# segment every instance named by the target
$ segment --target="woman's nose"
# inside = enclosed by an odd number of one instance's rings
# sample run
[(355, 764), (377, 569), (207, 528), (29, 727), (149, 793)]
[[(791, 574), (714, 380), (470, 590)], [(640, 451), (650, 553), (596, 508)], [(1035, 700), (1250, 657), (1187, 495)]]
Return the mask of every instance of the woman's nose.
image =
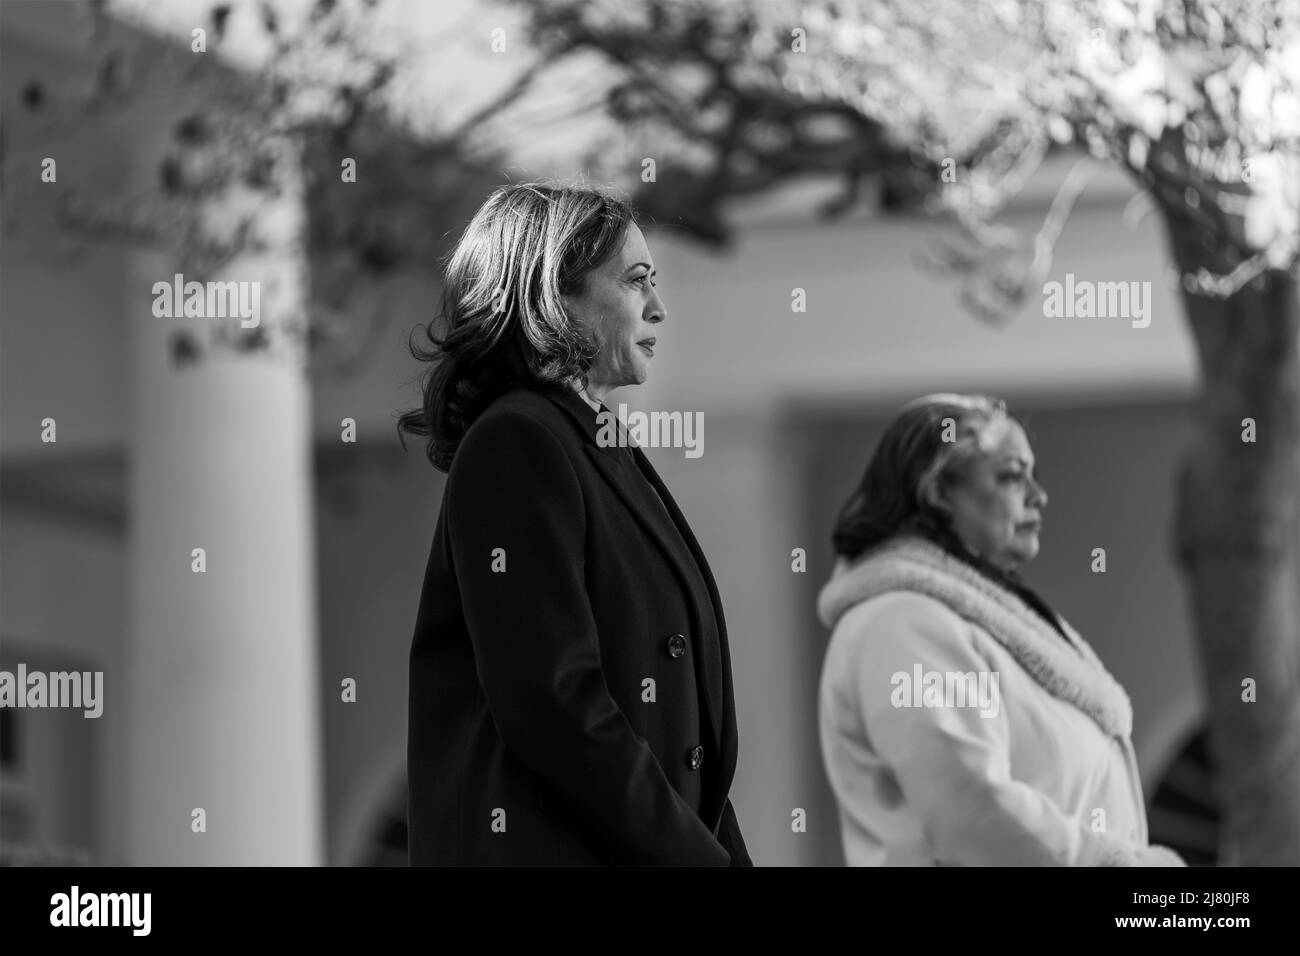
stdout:
[(650, 308), (648, 319), (651, 323), (656, 324), (665, 320), (667, 316), (667, 307), (660, 295), (656, 290), (649, 304)]
[(1032, 485), (1031, 497), (1037, 507), (1041, 509), (1046, 507), (1048, 500), (1048, 496), (1043, 486), (1039, 484), (1035, 481)]

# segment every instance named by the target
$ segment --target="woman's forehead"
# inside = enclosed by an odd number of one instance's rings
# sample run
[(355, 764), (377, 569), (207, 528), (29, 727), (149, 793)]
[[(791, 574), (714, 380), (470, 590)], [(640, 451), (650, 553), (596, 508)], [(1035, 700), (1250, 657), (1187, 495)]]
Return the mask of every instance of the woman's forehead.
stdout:
[(1032, 462), (1033, 456), (1028, 439), (1021, 425), (1012, 418), (1000, 416), (985, 425), (979, 432), (978, 444), (981, 452), (989, 456), (1010, 456), (1019, 457)]
[(623, 262), (629, 264), (639, 261), (649, 261), (649, 250), (643, 234), (635, 222), (628, 224), (620, 251)]

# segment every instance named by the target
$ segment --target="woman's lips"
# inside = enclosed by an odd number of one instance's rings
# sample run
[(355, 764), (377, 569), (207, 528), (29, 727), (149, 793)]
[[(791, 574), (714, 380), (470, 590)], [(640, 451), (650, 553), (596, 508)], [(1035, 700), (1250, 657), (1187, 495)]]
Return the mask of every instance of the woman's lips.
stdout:
[(649, 356), (653, 357), (654, 354), (652, 345), (645, 342), (640, 342), (642, 343), (638, 343), (639, 347), (643, 349)]

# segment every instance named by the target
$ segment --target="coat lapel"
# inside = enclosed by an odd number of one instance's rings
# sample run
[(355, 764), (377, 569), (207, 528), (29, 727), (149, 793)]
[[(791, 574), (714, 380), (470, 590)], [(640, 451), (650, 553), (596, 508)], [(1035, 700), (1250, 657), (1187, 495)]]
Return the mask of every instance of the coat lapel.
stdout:
[[(720, 669), (729, 658), (728, 640), (720, 596), (708, 563), (688, 523), (668, 490), (640, 447), (632, 445), (633, 458), (657, 493), (680, 535), (680, 540), (684, 541), (706, 586), (717, 627), (720, 653), (702, 655), (707, 684), (711, 691), (707, 696), (710, 716), (719, 739), (722, 757), (719, 779), (723, 794), (728, 790), (735, 770), (738, 754), (735, 723), (725, 723), (717, 712), (719, 701), (724, 715), (734, 712), (731, 683), (725, 679)], [(720, 804), (716, 809), (720, 815), (722, 808)]]
[[(641, 463), (634, 457), (623, 457), (612, 454), (620, 449), (606, 449), (591, 445), (585, 449), (598, 469), (643, 527), (660, 546), (672, 566), (693, 609), (697, 633), (702, 633), (703, 610), (698, 606), (688, 577), (693, 566), (704, 567), (683, 543), (689, 531), (658, 477), (651, 468), (645, 475), (660, 494), (663, 504), (650, 499), (654, 493), (632, 471)], [(702, 653), (697, 655), (703, 670), (708, 692), (704, 694), (708, 715), (718, 743), (722, 744), (722, 727), (719, 710), (723, 702), (718, 699), (722, 683), (712, 654)], [(665, 512), (674, 521), (675, 529), (665, 524)], [(639, 448), (632, 448), (633, 456), (644, 457)]]
[[(720, 647), (720, 655), (698, 654), (708, 691), (704, 695), (708, 715), (722, 755), (719, 782), (724, 793), (734, 773), (737, 756), (734, 726), (724, 725), (723, 716), (730, 711), (729, 692), (718, 662), (729, 653), (719, 594), (704, 556), (683, 515), (641, 448), (627, 438), (622, 422), (602, 404), (602, 411), (608, 413), (625, 439), (625, 447), (603, 447), (596, 439), (598, 428), (597, 412), (574, 392), (566, 390), (546, 393), (579, 427), (586, 441), (586, 453), (599, 472), (666, 556), (678, 577), (692, 607), (697, 625), (710, 610), (717, 624)], [(697, 567), (713, 607), (703, 609), (694, 599), (695, 590), (689, 577)], [(650, 490), (635, 472), (637, 467), (654, 490)]]
[[(586, 452), (599, 471), (642, 525), (663, 550), (689, 591), (689, 582), (684, 577), (695, 558), (682, 542), (689, 530), (674, 503), (670, 506), (667, 491), (640, 449), (631, 443), (616, 416), (602, 405), (602, 412), (608, 412), (624, 439), (625, 447), (612, 446), (606, 447), (596, 441), (597, 413), (577, 395), (552, 394), (552, 399), (578, 423), (587, 441)], [(666, 523), (663, 511), (632, 469), (639, 465), (662, 499), (675, 527)]]

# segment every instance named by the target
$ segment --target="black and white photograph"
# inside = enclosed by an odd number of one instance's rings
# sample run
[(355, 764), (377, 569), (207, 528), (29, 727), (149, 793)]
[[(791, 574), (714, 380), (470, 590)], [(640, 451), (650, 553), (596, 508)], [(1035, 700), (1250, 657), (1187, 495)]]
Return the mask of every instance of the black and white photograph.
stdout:
[(1116, 937), (1154, 926), (1234, 936), (1252, 926), (1248, 871), (1300, 867), (1300, 4), (1264, 0), (2, 0), (0, 21), (0, 861), (11, 875), (62, 872), (34, 924), (149, 936), (150, 893), (112, 895), (107, 874), (162, 870), (156, 885), (223, 868), (448, 868), (999, 868), (955, 884), (996, 888), (1025, 867), (1112, 868), (1123, 892), (1072, 902)]

